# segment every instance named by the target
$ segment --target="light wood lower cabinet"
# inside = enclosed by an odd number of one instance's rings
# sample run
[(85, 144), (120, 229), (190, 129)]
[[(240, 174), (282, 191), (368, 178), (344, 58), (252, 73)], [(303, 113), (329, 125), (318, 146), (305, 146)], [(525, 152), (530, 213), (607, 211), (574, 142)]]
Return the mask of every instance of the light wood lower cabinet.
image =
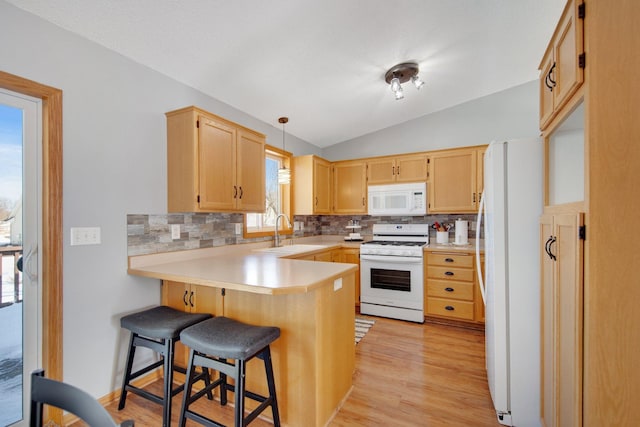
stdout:
[[(222, 314), (223, 306), (223, 299), (220, 289), (212, 287), (169, 281), (163, 281), (161, 298), (162, 304), (181, 311), (196, 313), (208, 313), (216, 315)], [(186, 367), (188, 358), (188, 349), (179, 342), (176, 343), (175, 358), (175, 363), (179, 366)]]
[[(312, 254), (304, 255), (295, 255), (287, 258), (303, 260), (347, 263), (356, 264), (360, 268), (359, 248), (341, 248), (339, 249), (333, 249)], [(355, 305), (360, 306), (360, 273), (359, 268), (355, 275), (354, 286)]]
[(482, 298), (479, 291), (475, 265), (475, 255), (471, 253), (446, 252), (435, 250), (426, 250), (425, 255), (425, 291), (424, 295), (425, 315), (443, 319), (484, 323), (484, 310), (478, 305), (483, 306)]
[(579, 231), (584, 221), (582, 213), (551, 214), (541, 215), (540, 224), (541, 269), (541, 410), (542, 426), (549, 427), (582, 426), (583, 334), (583, 241), (579, 236)]
[[(358, 248), (343, 248), (341, 252), (342, 252), (342, 257), (340, 262), (347, 263), (356, 264), (360, 269), (360, 253)], [(358, 269), (355, 279), (355, 284), (354, 288), (355, 292), (355, 302), (356, 306), (360, 306), (360, 271)]]

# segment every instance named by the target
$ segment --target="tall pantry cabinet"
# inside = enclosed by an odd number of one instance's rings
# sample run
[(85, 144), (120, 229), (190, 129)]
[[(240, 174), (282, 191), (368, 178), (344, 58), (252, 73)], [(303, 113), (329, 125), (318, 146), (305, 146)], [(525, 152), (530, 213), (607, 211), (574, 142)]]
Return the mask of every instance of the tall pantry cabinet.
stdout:
[[(579, 77), (582, 72), (583, 84), (572, 85), (574, 93), (566, 94), (561, 104), (549, 103), (550, 87), (565, 81), (550, 71), (549, 50), (541, 64), (541, 128), (545, 146), (545, 206), (540, 226), (542, 285), (542, 341), (541, 422), (543, 426), (636, 426), (640, 421), (640, 377), (636, 368), (640, 346), (640, 280), (636, 267), (640, 262), (637, 238), (640, 234), (640, 202), (638, 198), (640, 158), (640, 121), (636, 118), (640, 107), (640, 81), (636, 73), (640, 66), (640, 32), (637, 28), (637, 18), (640, 14), (640, 2), (633, 0), (606, 1), (588, 0), (569, 0), (548, 49), (563, 45), (578, 48), (583, 36), (584, 57), (570, 57), (581, 70), (573, 70)], [(566, 28), (573, 28), (578, 32), (566, 38)], [(576, 115), (582, 120), (583, 129), (576, 129)], [(575, 35), (576, 43), (562, 43)], [(572, 15), (578, 18), (571, 22), (567, 17)], [(567, 55), (565, 50), (557, 58)], [(572, 182), (577, 175), (581, 180)]]

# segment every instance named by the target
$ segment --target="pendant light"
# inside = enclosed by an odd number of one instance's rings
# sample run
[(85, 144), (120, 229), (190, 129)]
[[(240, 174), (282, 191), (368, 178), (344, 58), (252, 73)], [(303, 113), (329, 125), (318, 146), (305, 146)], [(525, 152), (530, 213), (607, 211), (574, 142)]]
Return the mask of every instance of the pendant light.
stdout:
[[(291, 170), (285, 167), (284, 162), (281, 168), (278, 169), (278, 183), (284, 185), (291, 183)], [(285, 124), (289, 121), (288, 117), (281, 117), (277, 120), (282, 124), (283, 130), (283, 141), (282, 148), (285, 152)]]

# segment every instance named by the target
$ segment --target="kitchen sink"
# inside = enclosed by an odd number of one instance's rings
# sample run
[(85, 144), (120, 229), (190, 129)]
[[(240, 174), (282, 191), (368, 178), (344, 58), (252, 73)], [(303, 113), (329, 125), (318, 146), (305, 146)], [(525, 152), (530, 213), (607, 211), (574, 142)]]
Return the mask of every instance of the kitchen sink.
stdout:
[(301, 244), (290, 244), (277, 247), (272, 247), (260, 249), (256, 249), (256, 251), (274, 253), (284, 255), (291, 255), (306, 252), (323, 249), (327, 248), (327, 245)]

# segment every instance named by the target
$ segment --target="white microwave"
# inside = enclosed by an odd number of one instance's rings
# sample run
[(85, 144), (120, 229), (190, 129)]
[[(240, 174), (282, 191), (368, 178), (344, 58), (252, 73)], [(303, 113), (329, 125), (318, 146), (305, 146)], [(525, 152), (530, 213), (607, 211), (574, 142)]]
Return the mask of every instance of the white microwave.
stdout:
[(421, 182), (417, 183), (396, 184), (382, 185), (372, 185), (368, 186), (368, 214), (378, 216), (415, 216), (426, 215), (427, 211), (427, 198), (426, 183)]

